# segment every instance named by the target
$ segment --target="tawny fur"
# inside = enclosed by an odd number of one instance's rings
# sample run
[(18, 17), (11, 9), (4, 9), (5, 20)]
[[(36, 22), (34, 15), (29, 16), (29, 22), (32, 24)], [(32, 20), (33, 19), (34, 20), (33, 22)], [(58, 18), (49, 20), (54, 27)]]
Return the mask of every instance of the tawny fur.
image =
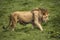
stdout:
[(35, 25), (40, 29), (41, 29), (42, 32), (43, 30), (43, 29), (41, 25), (42, 20), (43, 21), (46, 21), (48, 19), (48, 15), (47, 10), (39, 8), (38, 9), (34, 9), (31, 11), (18, 11), (14, 12), (11, 14), (9, 20), (10, 18), (10, 21), (8, 27), (10, 27), (12, 31), (13, 30), (14, 30), (16, 23), (24, 24), (28, 24), (29, 23), (33, 24), (33, 27)]

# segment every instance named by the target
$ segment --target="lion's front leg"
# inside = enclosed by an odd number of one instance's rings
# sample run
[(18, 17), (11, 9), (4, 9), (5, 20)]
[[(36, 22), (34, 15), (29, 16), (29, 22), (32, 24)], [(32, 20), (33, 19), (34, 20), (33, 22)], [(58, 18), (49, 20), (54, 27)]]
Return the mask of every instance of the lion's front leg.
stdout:
[(43, 29), (41, 25), (38, 20), (38, 14), (35, 14), (34, 17), (34, 22), (37, 27), (42, 31), (43, 31)]
[(42, 24), (40, 24), (37, 22), (35, 22), (36, 26), (42, 31), (43, 31), (43, 29), (41, 25)]
[(35, 25), (33, 21), (32, 23), (32, 28), (33, 30)]

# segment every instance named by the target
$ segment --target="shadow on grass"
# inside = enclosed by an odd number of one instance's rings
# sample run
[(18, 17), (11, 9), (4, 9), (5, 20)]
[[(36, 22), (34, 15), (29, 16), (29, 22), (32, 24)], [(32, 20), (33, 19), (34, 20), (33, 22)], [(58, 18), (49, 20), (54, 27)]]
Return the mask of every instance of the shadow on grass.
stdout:
[(25, 32), (25, 33), (30, 31), (39, 30), (39, 29), (35, 27), (36, 28), (32, 28), (34, 29), (27, 27), (26, 27), (19, 29), (15, 29), (16, 32)]
[(23, 28), (19, 29), (15, 29), (16, 32), (27, 32), (33, 29), (26, 27)]

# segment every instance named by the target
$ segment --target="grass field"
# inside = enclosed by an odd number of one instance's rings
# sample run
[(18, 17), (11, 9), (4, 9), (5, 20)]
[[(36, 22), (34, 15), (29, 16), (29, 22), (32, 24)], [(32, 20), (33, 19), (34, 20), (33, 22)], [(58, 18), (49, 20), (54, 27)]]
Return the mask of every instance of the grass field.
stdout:
[[(60, 0), (0, 0), (0, 40), (60, 40)], [(42, 25), (44, 29), (44, 31), (42, 32), (36, 28), (35, 29), (31, 29), (32, 25), (30, 24), (28, 24), (25, 26), (18, 24), (17, 23), (16, 28), (14, 32), (6, 31), (5, 32), (2, 28), (2, 26), (7, 26), (8, 24), (9, 19), (8, 21), (9, 17), (8, 17), (12, 12), (17, 11), (24, 11), (31, 10), (37, 7), (44, 8), (48, 10), (49, 16), (49, 22), (47, 23), (42, 23)]]

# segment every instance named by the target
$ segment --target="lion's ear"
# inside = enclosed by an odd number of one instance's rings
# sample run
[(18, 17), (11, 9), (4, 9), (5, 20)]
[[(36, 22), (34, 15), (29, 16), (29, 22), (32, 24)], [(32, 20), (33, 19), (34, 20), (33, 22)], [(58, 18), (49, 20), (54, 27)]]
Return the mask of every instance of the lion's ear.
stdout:
[(45, 15), (47, 13), (47, 9), (40, 8), (42, 14)]

